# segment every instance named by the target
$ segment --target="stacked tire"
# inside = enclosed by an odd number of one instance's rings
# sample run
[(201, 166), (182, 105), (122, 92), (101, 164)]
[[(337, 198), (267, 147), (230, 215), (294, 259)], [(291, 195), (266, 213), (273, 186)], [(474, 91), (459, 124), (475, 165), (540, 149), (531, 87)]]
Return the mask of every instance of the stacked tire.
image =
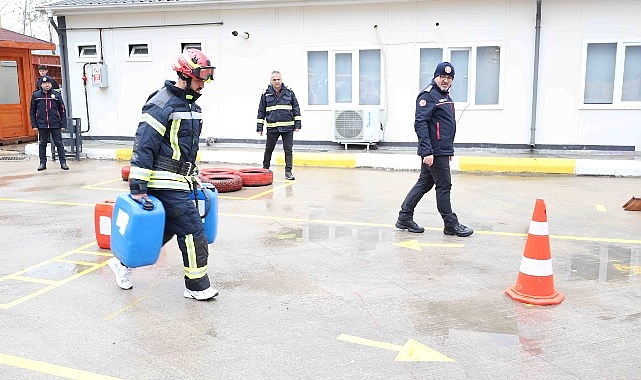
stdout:
[(241, 190), (243, 186), (242, 178), (235, 169), (223, 168), (201, 168), (199, 174), (201, 181), (211, 183), (216, 188), (219, 193), (231, 192)]
[(210, 183), (215, 186), (219, 193), (231, 192), (241, 190), (243, 186), (252, 187), (269, 185), (273, 183), (273, 173), (270, 169), (256, 168), (246, 168), (237, 170), (228, 168), (201, 168), (199, 173), (201, 181)]

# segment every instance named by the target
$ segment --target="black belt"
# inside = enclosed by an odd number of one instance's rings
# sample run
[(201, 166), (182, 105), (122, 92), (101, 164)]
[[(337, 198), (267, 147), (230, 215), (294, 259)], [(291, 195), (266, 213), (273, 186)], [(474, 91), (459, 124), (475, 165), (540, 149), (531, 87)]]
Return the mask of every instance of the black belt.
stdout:
[(180, 161), (165, 157), (160, 156), (155, 159), (153, 170), (160, 170), (167, 171), (184, 176), (188, 176), (193, 174), (196, 167), (192, 162), (184, 161)]

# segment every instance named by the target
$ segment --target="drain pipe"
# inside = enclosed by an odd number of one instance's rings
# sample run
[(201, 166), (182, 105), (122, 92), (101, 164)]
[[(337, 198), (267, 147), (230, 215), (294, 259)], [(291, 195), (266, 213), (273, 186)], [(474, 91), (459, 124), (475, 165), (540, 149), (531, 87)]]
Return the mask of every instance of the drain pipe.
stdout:
[(65, 106), (67, 110), (67, 115), (73, 115), (71, 97), (71, 88), (69, 80), (68, 49), (67, 48), (66, 21), (64, 17), (58, 17), (58, 20), (60, 27), (55, 23), (52, 11), (48, 9), (48, 18), (50, 23), (57, 33), (59, 39), (60, 55), (61, 60), (62, 84), (65, 101)]
[(541, 18), (541, 8), (542, 0), (537, 0), (536, 24), (535, 29), (535, 42), (534, 61), (533, 84), (531, 120), (531, 133), (529, 146), (530, 150), (535, 149), (535, 140), (537, 115), (538, 93), (538, 82), (539, 62), (540, 40)]

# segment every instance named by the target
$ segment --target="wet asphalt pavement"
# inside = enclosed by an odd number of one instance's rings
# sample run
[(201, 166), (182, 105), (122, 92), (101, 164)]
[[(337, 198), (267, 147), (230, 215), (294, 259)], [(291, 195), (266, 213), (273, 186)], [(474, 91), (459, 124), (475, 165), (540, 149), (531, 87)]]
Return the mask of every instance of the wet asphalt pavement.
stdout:
[[(112, 253), (95, 245), (94, 205), (128, 190), (119, 170), (127, 162), (106, 160), (70, 160), (68, 173), (49, 160), (47, 171), (36, 172), (37, 158), (16, 154), (0, 160), (0, 247), (0, 375), (2, 379), (112, 378), (141, 379), (641, 379), (641, 213), (621, 209), (628, 198), (641, 195), (641, 178), (583, 177), (563, 175), (517, 175), (453, 173), (452, 205), (462, 222), (476, 230), (468, 239), (444, 235), (432, 191), (426, 195), (416, 210), (415, 220), (427, 228), (423, 235), (394, 229), (399, 205), (417, 177), (419, 171), (294, 167), (295, 181), (281, 180), (282, 167), (275, 167), (274, 184), (219, 195), (218, 239), (210, 247), (209, 275), (220, 294), (214, 301), (200, 302), (183, 298), (182, 262), (175, 240), (169, 242), (155, 265), (133, 270), (133, 290), (120, 290), (106, 264)], [(510, 299), (503, 292), (516, 282), (536, 198), (546, 200), (555, 286), (566, 298), (557, 306), (530, 306)], [(207, 164), (202, 166), (244, 168), (238, 165)]]

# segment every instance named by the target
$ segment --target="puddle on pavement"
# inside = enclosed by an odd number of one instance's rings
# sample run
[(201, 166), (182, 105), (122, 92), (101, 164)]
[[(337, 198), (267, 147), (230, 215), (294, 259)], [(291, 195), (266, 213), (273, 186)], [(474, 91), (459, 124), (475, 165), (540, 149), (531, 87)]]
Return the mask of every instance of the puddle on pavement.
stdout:
[(33, 269), (25, 273), (23, 276), (41, 279), (56, 281), (63, 280), (89, 268), (90, 266), (81, 264), (57, 262), (49, 262)]
[(641, 281), (641, 248), (629, 248), (595, 244), (590, 247), (590, 254), (575, 254), (570, 257), (570, 271), (569, 280), (584, 280), (597, 281), (602, 283), (609, 282), (624, 282), (635, 280)]

